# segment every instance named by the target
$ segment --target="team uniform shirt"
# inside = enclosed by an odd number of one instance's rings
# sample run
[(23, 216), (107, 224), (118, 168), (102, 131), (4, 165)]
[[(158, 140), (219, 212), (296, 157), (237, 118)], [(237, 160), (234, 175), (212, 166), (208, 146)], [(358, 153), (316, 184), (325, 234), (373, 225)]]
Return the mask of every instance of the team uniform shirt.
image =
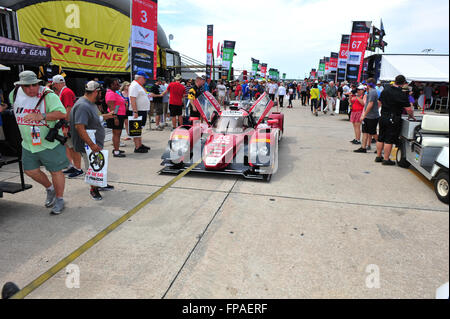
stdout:
[[(58, 121), (25, 121), (24, 117), (29, 114), (35, 113), (38, 114), (57, 112), (58, 111), (66, 115), (66, 110), (59, 97), (53, 91), (41, 86), (37, 97), (30, 97), (25, 94), (21, 87), (18, 89), (16, 98), (13, 97), (14, 91), (11, 92), (9, 98), (14, 110), (15, 117), (22, 137), (22, 147), (32, 153), (40, 152), (49, 149), (53, 149), (61, 144), (59, 141), (49, 142), (45, 138), (48, 134), (50, 129), (45, 125), (47, 125), (51, 128), (55, 126)], [(50, 92), (44, 98), (35, 111), (35, 108), (44, 91)], [(33, 143), (33, 132), (35, 137), (38, 132), (40, 136), (40, 144)], [(62, 135), (62, 130), (60, 129), (58, 134)]]
[(186, 89), (185, 86), (178, 82), (173, 82), (171, 83), (170, 83), (167, 89), (169, 91), (170, 95), (169, 103), (170, 105), (179, 106), (183, 106), (183, 98)]
[[(132, 97), (136, 98), (137, 110), (138, 111), (149, 111), (150, 109), (150, 101), (148, 97), (147, 92), (137, 81), (133, 81), (130, 86), (129, 89), (129, 95), (130, 99)], [(133, 109), (131, 103), (129, 105), (129, 110), (133, 112)]]
[(190, 101), (190, 116), (193, 117), (197, 117), (199, 118), (201, 116), (199, 111), (198, 110), (194, 111), (193, 108), (193, 101), (203, 94), (203, 88), (200, 88), (194, 85), (189, 91), (188, 98)]
[(116, 107), (119, 106), (119, 107), (117, 115), (121, 116), (125, 116), (126, 114), (126, 102), (124, 98), (120, 95), (112, 90), (108, 89), (105, 96), (105, 101), (107, 104), (112, 101), (114, 102), (114, 109), (110, 109), (108, 106), (108, 112), (114, 112)]
[(403, 108), (407, 108), (410, 107), (410, 104), (407, 93), (403, 92), (401, 88), (390, 86), (392, 87), (388, 87), (381, 93), (380, 98), (382, 105), (381, 113), (387, 116), (391, 114), (397, 116), (401, 116), (402, 112), (403, 112)]

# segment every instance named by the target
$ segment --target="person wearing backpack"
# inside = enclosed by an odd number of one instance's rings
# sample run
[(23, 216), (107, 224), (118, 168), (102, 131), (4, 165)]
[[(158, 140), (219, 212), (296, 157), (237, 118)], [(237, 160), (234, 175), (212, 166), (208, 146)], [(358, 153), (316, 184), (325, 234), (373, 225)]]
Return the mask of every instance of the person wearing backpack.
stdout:
[[(59, 98), (54, 92), (40, 85), (41, 80), (39, 80), (34, 72), (30, 71), (24, 71), (19, 74), (19, 81), (14, 83), (16, 87), (10, 94), (9, 98), (15, 115), (22, 139), (22, 161), (25, 174), (41, 185), (46, 189), (47, 196), (45, 202), (45, 207), (49, 208), (52, 207), (51, 214), (57, 215), (61, 214), (64, 208), (64, 201), (63, 197), (65, 185), (65, 177), (62, 170), (69, 165), (65, 148), (57, 138), (52, 141), (45, 140), (52, 128), (54, 128), (57, 122), (66, 118), (66, 110)], [(39, 168), (43, 165), (53, 178), (51, 183), (46, 174)], [(57, 133), (62, 136), (62, 131), (60, 128)]]

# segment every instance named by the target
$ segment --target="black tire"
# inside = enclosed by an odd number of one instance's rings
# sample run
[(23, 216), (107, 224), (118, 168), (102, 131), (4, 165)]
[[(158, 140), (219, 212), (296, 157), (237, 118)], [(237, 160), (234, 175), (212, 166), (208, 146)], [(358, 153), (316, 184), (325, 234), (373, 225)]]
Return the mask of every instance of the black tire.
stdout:
[(263, 176), (263, 180), (266, 182), (270, 182), (272, 177), (272, 174), (264, 174)]
[(441, 171), (437, 176), (435, 180), (434, 179), (434, 184), (435, 192), (440, 201), (441, 201), (446, 204), (449, 204), (449, 173), (444, 171)]
[(396, 161), (398, 166), (404, 168), (408, 169), (411, 165), (406, 159), (405, 148), (404, 144), (403, 144), (399, 146), (398, 149), (396, 157)]

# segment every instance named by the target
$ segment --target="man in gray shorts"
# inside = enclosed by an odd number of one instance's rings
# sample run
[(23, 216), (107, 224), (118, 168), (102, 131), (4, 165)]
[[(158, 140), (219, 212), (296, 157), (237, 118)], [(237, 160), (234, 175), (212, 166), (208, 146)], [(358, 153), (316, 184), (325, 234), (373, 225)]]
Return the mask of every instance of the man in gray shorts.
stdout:
[[(113, 111), (102, 116), (98, 116), (98, 109), (96, 105), (100, 98), (101, 93), (100, 92), (101, 88), (100, 84), (94, 81), (91, 81), (87, 83), (85, 90), (85, 95), (76, 102), (70, 113), (70, 126), (73, 145), (75, 151), (81, 153), (85, 163), (86, 171), (89, 167), (89, 161), (86, 154), (86, 145), (95, 153), (99, 152), (104, 148), (105, 130), (102, 124), (103, 120), (114, 118), (114, 113)], [(101, 189), (97, 187), (91, 186), (90, 193), (92, 198), (98, 201), (103, 199), (99, 192), (101, 190), (110, 190), (114, 187), (108, 186), (107, 188)], [(95, 144), (90, 138), (86, 130), (95, 130)]]
[(363, 134), (362, 147), (354, 151), (356, 153), (367, 153), (367, 151), (371, 150), (371, 145), (372, 139), (378, 140), (377, 129), (380, 117), (378, 101), (378, 94), (375, 88), (376, 84), (375, 80), (372, 78), (367, 79), (368, 89), (368, 93), (365, 105), (364, 111), (361, 117), (362, 127)]

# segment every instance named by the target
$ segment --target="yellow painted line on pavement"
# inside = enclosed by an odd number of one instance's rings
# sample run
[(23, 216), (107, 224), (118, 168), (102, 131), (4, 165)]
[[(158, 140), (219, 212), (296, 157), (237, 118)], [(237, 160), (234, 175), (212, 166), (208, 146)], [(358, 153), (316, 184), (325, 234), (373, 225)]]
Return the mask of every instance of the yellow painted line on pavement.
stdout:
[(154, 200), (175, 183), (187, 174), (202, 162), (202, 158), (200, 160), (189, 167), (165, 185), (155, 192), (124, 215), (107, 227), (70, 254), (37, 278), (13, 296), (10, 299), (22, 299), (24, 298), (43, 284), (50, 279), (65, 267), (67, 266), (84, 253), (130, 218), (147, 205)]

